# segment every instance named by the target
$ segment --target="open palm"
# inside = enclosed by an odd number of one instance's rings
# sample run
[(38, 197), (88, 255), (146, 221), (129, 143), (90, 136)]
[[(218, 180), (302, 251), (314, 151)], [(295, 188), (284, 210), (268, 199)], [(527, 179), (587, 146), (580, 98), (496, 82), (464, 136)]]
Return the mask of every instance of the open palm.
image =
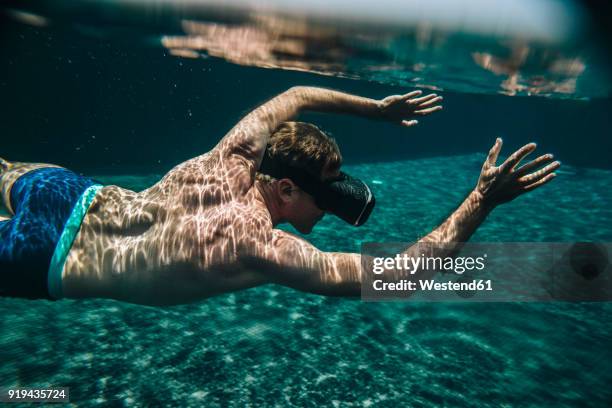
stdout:
[(545, 154), (517, 168), (519, 164), (525, 157), (536, 149), (536, 143), (527, 144), (508, 157), (500, 166), (496, 166), (496, 162), (502, 147), (502, 141), (499, 137), (491, 149), (487, 158), (483, 165), (476, 189), (483, 197), (489, 203), (493, 206), (510, 201), (520, 195), (533, 190), (551, 181), (557, 175), (553, 172), (561, 166), (559, 161), (552, 162), (553, 154)]
[(392, 95), (383, 99), (378, 102), (381, 114), (384, 119), (395, 122), (404, 126), (413, 126), (419, 122), (414, 117), (427, 115), (442, 109), (442, 105), (435, 105), (444, 98), (435, 94), (426, 95), (421, 97), (422, 91), (418, 90), (402, 95)]

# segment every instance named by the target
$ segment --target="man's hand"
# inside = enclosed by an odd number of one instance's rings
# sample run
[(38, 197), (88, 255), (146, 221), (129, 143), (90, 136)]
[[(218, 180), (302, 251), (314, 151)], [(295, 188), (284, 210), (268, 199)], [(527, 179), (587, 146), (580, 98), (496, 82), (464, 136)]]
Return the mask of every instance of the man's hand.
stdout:
[(422, 91), (417, 90), (403, 95), (391, 95), (377, 102), (382, 118), (409, 127), (417, 124), (418, 120), (412, 119), (416, 116), (424, 116), (442, 109), (442, 105), (434, 105), (444, 98), (435, 94), (431, 94), (421, 97)]
[(492, 207), (512, 200), (525, 192), (531, 191), (543, 185), (553, 179), (556, 175), (554, 171), (560, 167), (560, 161), (551, 162), (553, 158), (552, 154), (542, 155), (518, 168), (515, 167), (530, 153), (536, 149), (536, 144), (532, 143), (525, 145), (514, 153), (500, 166), (495, 165), (502, 146), (502, 139), (498, 138), (495, 144), (491, 149), (487, 158), (483, 165), (480, 177), (475, 191), (482, 196), (483, 202), (488, 206)]

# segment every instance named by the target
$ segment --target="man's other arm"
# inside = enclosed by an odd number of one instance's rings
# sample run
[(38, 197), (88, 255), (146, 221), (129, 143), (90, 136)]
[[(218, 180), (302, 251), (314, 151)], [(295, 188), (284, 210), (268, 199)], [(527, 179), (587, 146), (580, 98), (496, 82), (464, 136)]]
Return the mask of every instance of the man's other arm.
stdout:
[(248, 165), (253, 178), (260, 164), (270, 136), (279, 125), (286, 121), (293, 120), (301, 111), (313, 111), (349, 114), (376, 119), (382, 119), (392, 121), (404, 126), (412, 126), (418, 122), (413, 117), (427, 115), (441, 109), (437, 104), (442, 98), (434, 94), (419, 97), (422, 91), (415, 91), (402, 95), (394, 95), (378, 100), (362, 97), (328, 89), (303, 86), (296, 86), (276, 96), (251, 112), (229, 131), (215, 148), (220, 150), (224, 156), (238, 158), (240, 162)]
[[(522, 159), (535, 150), (535, 144), (528, 144), (518, 150), (499, 166), (495, 165), (502, 146), (502, 139), (497, 139), (484, 164), (476, 187), (461, 204), (443, 223), (404, 252), (407, 256), (418, 257), (425, 253), (431, 257), (440, 257), (455, 256), (460, 249), (462, 243), (466, 242), (496, 206), (510, 201), (523, 194), (534, 190), (551, 181), (555, 176), (554, 172), (561, 165), (549, 154), (545, 154), (517, 168)], [(304, 291), (324, 295), (354, 297), (360, 296), (363, 278), (361, 267), (361, 255), (354, 253), (323, 252), (301, 238), (280, 230), (273, 230), (272, 239), (255, 246), (255, 251), (245, 258), (251, 263), (251, 269), (260, 273), (263, 281), (280, 284)], [(430, 271), (416, 271), (412, 278), (425, 279), (435, 273)], [(403, 271), (390, 271), (398, 276)]]

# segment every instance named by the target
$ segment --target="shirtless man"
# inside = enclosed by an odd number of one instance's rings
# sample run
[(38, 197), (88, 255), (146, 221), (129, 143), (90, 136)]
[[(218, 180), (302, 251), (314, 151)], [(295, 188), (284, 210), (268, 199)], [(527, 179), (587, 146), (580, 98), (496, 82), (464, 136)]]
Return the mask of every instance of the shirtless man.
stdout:
[[(2, 198), (13, 218), (0, 222), (0, 295), (47, 299), (100, 297), (148, 305), (171, 305), (191, 302), (215, 295), (274, 282), (320, 295), (360, 296), (361, 278), (360, 254), (323, 252), (301, 238), (273, 227), (286, 221), (306, 235), (327, 211), (355, 225), (363, 224), (372, 208), (374, 201), (366, 184), (340, 172), (341, 157), (336, 144), (313, 125), (289, 121), (305, 110), (344, 113), (392, 121), (405, 126), (416, 125), (415, 117), (438, 111), (441, 98), (434, 94), (422, 96), (420, 91), (375, 100), (314, 87), (294, 87), (270, 100), (247, 115), (209, 152), (178, 165), (153, 186), (138, 193), (112, 185), (102, 186), (94, 181), (54, 165), (0, 162)], [(495, 164), (502, 144), (499, 138), (486, 159), (476, 187), (448, 219), (419, 242), (458, 243), (466, 241), (494, 207), (550, 181), (559, 165), (550, 155), (543, 155), (519, 168), (518, 163), (535, 148), (535, 143), (522, 147), (499, 166)], [(458, 250), (454, 245), (440, 251), (444, 257)]]

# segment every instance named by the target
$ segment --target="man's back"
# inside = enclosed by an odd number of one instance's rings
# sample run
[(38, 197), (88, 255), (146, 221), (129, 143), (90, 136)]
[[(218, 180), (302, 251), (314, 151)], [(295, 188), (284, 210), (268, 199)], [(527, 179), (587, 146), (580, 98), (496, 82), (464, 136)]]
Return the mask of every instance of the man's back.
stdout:
[(227, 291), (250, 287), (262, 283), (240, 264), (238, 254), (241, 248), (252, 246), (251, 241), (269, 239), (272, 227), (269, 215), (255, 201), (256, 189), (252, 188), (245, 192), (237, 191), (228, 180), (228, 169), (216, 150), (207, 154), (181, 164), (173, 169), (156, 184), (147, 190), (137, 193), (114, 186), (106, 186), (99, 192), (86, 215), (66, 261), (63, 279), (64, 296), (75, 298), (90, 297), (106, 297), (130, 302), (157, 305), (186, 303)]

